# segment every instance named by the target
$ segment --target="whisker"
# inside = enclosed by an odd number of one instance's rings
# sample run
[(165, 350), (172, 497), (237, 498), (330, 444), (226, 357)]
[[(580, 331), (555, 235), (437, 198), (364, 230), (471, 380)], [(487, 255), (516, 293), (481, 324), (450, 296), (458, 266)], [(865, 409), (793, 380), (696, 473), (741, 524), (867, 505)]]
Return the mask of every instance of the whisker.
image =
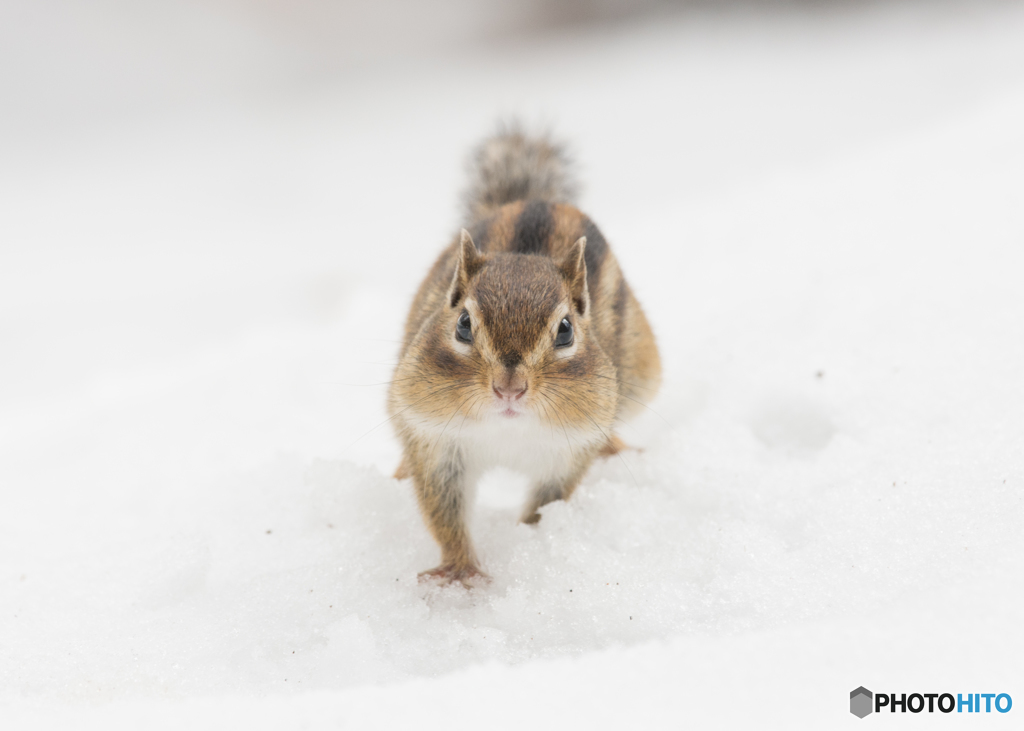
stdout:
[[(585, 409), (581, 409), (575, 399), (575, 395), (570, 394), (566, 399), (575, 409), (579, 413), (580, 413), (590, 420), (598, 431), (603, 434), (608, 442), (611, 442), (611, 435), (601, 427)], [(634, 483), (634, 486), (639, 487), (634, 474), (629, 467), (621, 452), (616, 453)]]
[[(575, 462), (575, 455), (570, 442), (566, 427), (564, 422), (558, 414), (553, 401), (545, 394), (541, 392), (540, 395), (552, 408), (551, 412), (558, 421), (563, 431), (570, 453), (574, 462)], [(549, 412), (545, 406), (545, 416)]]
[(470, 394), (467, 398), (460, 403), (460, 404), (452, 413), (441, 432), (438, 436), (431, 448), (431, 453), (434, 450), (456, 414), (458, 413), (461, 408), (473, 398), (473, 394)]
[[(649, 386), (643, 386), (626, 381), (617, 377), (613, 377), (600, 374), (589, 374), (587, 378), (594, 377), (609, 380), (635, 388), (657, 392), (658, 388)], [(556, 365), (557, 361), (549, 364), (538, 373), (545, 374), (550, 373), (550, 369)]]
[(416, 401), (404, 407), (400, 410), (375, 426), (348, 445), (351, 448), (362, 439), (377, 429), (386, 424), (409, 409), (426, 400), (434, 396), (462, 387), (463, 383), (454, 385), (448, 385), (432, 391)]
[[(602, 392), (609, 393), (615, 393), (623, 398), (638, 404), (660, 418), (671, 429), (676, 428), (665, 417), (642, 401), (622, 393), (615, 389), (605, 388)], [(569, 381), (578, 383), (580, 379), (562, 376), (552, 375), (545, 375), (544, 377), (549, 380)], [(588, 388), (599, 389), (595, 384), (587, 384)]]

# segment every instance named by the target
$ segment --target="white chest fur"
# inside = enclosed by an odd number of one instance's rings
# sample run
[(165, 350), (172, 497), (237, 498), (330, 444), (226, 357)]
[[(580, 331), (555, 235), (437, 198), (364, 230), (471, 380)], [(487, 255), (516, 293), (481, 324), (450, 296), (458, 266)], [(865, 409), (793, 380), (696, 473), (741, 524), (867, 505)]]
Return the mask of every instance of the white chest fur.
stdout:
[(548, 424), (528, 413), (512, 418), (497, 415), (477, 421), (467, 421), (454, 437), (454, 444), (461, 453), (468, 473), (477, 476), (495, 467), (504, 467), (526, 475), (536, 482), (556, 481), (572, 472), (576, 462), (575, 455), (589, 450), (598, 437), (590, 433)]

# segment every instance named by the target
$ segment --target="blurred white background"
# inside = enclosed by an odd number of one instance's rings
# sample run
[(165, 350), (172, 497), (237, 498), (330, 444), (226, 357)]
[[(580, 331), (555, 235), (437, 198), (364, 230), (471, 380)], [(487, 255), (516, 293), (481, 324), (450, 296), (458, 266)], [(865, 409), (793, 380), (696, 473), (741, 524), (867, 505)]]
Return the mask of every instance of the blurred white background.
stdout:
[[(374, 1), (0, 2), (0, 713), (24, 726), (224, 726), (226, 718), (256, 726), (512, 725), (524, 719), (653, 726), (685, 717), (700, 723), (820, 728), (845, 722), (850, 689), (1023, 693), (1019, 621), (1024, 417), (1024, 256), (1024, 6), (1015, 2), (765, 3)], [(468, 148), (509, 114), (568, 139), (580, 163), (584, 209), (602, 226), (653, 323), (666, 360), (666, 385), (653, 410), (622, 433), (647, 451), (595, 467), (574, 504), (555, 506), (535, 532), (514, 524), (514, 476), (492, 478), (480, 513), (481, 549), (496, 583), (474, 597), (417, 586), (414, 574), (435, 559), (406, 486), (389, 479), (398, 450), (383, 420), (384, 387), (408, 302), (426, 268), (456, 228), (463, 159)], [(437, 699), (463, 696), (466, 714), (455, 721), (423, 710)], [(760, 713), (799, 686), (806, 705), (779, 717)], [(560, 682), (567, 697), (540, 691)]]

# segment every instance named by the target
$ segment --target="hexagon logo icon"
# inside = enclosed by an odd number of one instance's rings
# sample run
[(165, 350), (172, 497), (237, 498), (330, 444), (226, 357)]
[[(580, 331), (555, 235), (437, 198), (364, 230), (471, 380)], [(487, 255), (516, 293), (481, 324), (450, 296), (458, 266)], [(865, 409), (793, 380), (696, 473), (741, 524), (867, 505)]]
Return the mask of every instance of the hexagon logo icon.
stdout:
[(872, 703), (873, 696), (871, 692), (862, 686), (850, 692), (850, 712), (859, 718), (863, 718), (873, 712)]

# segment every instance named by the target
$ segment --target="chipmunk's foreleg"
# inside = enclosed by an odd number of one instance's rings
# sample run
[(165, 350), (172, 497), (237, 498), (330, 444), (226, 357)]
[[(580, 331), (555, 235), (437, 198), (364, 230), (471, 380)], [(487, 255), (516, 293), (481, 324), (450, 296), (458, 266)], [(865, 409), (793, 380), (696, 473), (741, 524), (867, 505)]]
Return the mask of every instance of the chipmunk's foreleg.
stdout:
[(426, 464), (407, 455), (402, 464), (408, 468), (413, 480), (419, 505), (429, 530), (441, 549), (441, 562), (436, 568), (420, 573), (420, 579), (436, 577), (448, 582), (457, 581), (467, 585), (475, 578), (488, 579), (487, 575), (480, 569), (467, 527), (467, 513), (469, 505), (469, 494), (462, 461), (457, 453), (447, 453), (431, 464)]
[(577, 465), (573, 472), (565, 478), (542, 481), (533, 488), (522, 513), (521, 522), (529, 524), (537, 523), (541, 517), (538, 510), (546, 504), (559, 500), (568, 500), (577, 487), (593, 459), (591, 458), (582, 463)]

